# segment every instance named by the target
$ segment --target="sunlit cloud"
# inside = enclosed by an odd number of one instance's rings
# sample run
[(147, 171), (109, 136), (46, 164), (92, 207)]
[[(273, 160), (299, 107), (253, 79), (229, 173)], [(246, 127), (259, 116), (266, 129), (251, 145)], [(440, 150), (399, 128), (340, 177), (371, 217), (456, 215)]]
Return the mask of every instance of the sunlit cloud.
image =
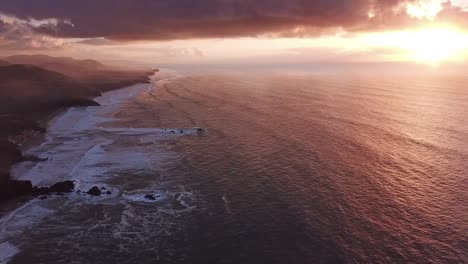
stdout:
[(0, 13), (0, 45), (3, 49), (22, 50), (31, 50), (54, 49), (62, 47), (66, 45), (67, 41), (61, 38), (54, 37), (48, 34), (42, 34), (36, 31), (36, 29), (46, 28), (50, 29), (54, 29), (61, 23), (73, 24), (69, 21), (52, 18), (38, 20), (33, 18), (27, 19), (22, 19)]
[(443, 4), (447, 1), (441, 0), (422, 0), (424, 1), (419, 1), (408, 3), (406, 9), (407, 14), (412, 17), (420, 19), (429, 19), (433, 20), (443, 9)]
[(27, 0), (2, 0), (0, 4), (0, 46), (4, 52), (36, 52), (97, 58), (102, 59), (136, 60), (148, 63), (162, 62), (166, 63), (175, 62), (205, 63), (233, 60), (255, 61), (266, 57), (283, 62), (288, 55), (290, 61), (339, 60), (376, 60), (380, 61), (409, 60), (432, 64), (447, 61), (462, 61), (466, 59), (467, 44), (465, 34), (468, 23), (468, 0), (362, 0), (352, 1), (332, 0), (328, 1), (272, 0), (247, 1), (243, 0), (156, 0), (139, 3), (129, 0), (121, 0), (118, 5), (112, 0), (84, 0), (78, 1), (48, 0), (44, 2)]

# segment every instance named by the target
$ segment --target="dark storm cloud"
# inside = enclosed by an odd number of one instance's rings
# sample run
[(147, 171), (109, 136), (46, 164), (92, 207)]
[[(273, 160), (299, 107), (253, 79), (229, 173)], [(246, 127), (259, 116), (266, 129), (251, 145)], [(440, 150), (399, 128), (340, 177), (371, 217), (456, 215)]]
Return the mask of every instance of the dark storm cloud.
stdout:
[[(350, 30), (370, 29), (394, 25), (398, 18), (400, 23), (407, 16), (396, 13), (394, 9), (407, 0), (291, 0), (130, 0), (0, 0), (0, 12), (23, 19), (33, 18), (38, 19), (57, 18), (61, 22), (52, 29), (47, 27), (36, 27), (34, 31), (60, 37), (103, 38), (118, 40), (162, 40), (213, 37), (225, 37), (254, 36), (286, 31), (285, 35), (294, 34), (294, 29), (301, 33), (318, 32), (326, 28), (340, 27)], [(367, 16), (370, 9), (376, 15), (371, 19)]]

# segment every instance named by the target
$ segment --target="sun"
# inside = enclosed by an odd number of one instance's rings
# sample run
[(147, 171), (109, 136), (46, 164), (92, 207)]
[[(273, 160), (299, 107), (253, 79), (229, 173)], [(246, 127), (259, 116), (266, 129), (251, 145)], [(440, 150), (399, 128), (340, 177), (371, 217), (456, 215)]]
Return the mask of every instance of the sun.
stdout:
[[(460, 32), (449, 26), (439, 26), (441, 25), (408, 32), (400, 32), (397, 36), (396, 45), (407, 51), (407, 57), (415, 61), (433, 64), (438, 64), (443, 61), (454, 60), (462, 60), (464, 51), (468, 48), (468, 38), (466, 34)], [(420, 0), (407, 3), (406, 11), (409, 16), (424, 21), (431, 23), (439, 13), (443, 10), (443, 5), (448, 2), (445, 0)]]
[(426, 29), (414, 32), (411, 32), (403, 34), (399, 45), (408, 51), (409, 57), (416, 61), (418, 61), (433, 64), (438, 64), (443, 61), (453, 61), (462, 59), (463, 51), (468, 48), (468, 36), (448, 28), (434, 28), (432, 29)]
[(374, 46), (385, 47), (389, 47), (399, 51), (398, 59), (412, 61), (434, 65), (437, 65), (445, 61), (460, 61), (465, 59), (465, 53), (468, 49), (468, 34), (461, 32), (449, 27), (433, 27), (415, 30), (392, 32), (379, 33), (369, 36), (368, 41)]

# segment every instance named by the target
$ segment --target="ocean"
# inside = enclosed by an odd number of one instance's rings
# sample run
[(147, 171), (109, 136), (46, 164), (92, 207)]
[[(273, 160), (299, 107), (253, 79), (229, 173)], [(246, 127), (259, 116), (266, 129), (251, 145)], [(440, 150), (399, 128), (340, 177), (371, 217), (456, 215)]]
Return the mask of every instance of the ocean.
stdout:
[[(107, 93), (96, 99), (102, 106), (70, 109), (50, 122), (46, 139), (42, 144), (29, 149), (28, 153), (50, 158), (44, 163), (21, 163), (14, 170), (15, 178), (32, 180), (35, 185), (49, 185), (62, 180), (74, 179), (80, 192), (32, 200), (13, 210), (2, 212), (0, 223), (0, 262), (23, 263), (468, 263), (468, 88), (468, 78), (433, 74), (416, 76), (406, 75), (337, 74), (275, 69), (271, 70), (193, 70), (163, 70), (153, 78), (153, 84), (142, 84)], [(95, 197), (84, 193), (94, 185), (110, 193)], [(149, 193), (154, 199), (145, 198)]]

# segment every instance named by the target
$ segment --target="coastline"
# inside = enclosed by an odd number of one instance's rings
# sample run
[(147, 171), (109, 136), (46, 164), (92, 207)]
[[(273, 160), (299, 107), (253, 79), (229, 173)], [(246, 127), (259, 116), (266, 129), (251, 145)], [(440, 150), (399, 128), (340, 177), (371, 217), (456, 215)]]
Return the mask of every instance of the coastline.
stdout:
[(47, 126), (51, 121), (73, 107), (85, 107), (92, 106), (99, 107), (99, 104), (93, 100), (104, 93), (125, 88), (134, 85), (147, 83), (151, 83), (150, 77), (156, 74), (159, 70), (156, 69), (146, 72), (144, 76), (131, 80), (124, 81), (117, 84), (112, 88), (108, 85), (100, 89), (92, 98), (88, 97), (79, 99), (67, 100), (63, 100), (63, 104), (59, 104), (55, 106), (55, 110), (36, 115), (32, 118), (25, 118), (24, 122), (14, 120), (22, 115), (26, 116), (28, 114), (20, 113), (18, 114), (4, 115), (4, 122), (17, 123), (18, 128), (12, 127), (10, 132), (0, 135), (0, 151), (2, 156), (2, 160), (0, 164), (0, 205), (4, 205), (10, 200), (14, 202), (16, 200), (27, 201), (34, 197), (45, 193), (42, 191), (37, 191), (40, 187), (34, 187), (30, 181), (22, 181), (12, 178), (11, 171), (14, 165), (26, 161), (30, 161), (38, 163), (48, 159), (24, 154), (28, 150), (45, 142), (45, 136), (47, 132)]
[[(54, 118), (49, 124), (45, 142), (30, 149), (25, 153), (36, 155), (43, 153), (50, 159), (42, 164), (27, 162), (16, 165), (12, 171), (12, 178), (32, 181), (34, 185), (47, 186), (55, 182), (68, 180), (75, 182), (75, 191), (63, 195), (53, 194), (35, 197), (29, 200), (23, 199), (7, 203), (0, 207), (0, 258), (15, 263), (26, 263), (33, 261), (48, 263), (48, 259), (30, 255), (32, 249), (27, 246), (31, 243), (37, 246), (52, 243), (83, 245), (86, 250), (87, 235), (81, 236), (76, 228), (93, 229), (93, 243), (105, 245), (110, 235), (101, 229), (97, 215), (115, 215), (119, 217), (110, 217), (108, 223), (122, 232), (120, 238), (125, 239), (126, 231), (138, 226), (137, 236), (129, 246), (139, 246), (139, 239), (146, 240), (148, 233), (153, 234), (150, 240), (157, 244), (164, 238), (160, 232), (170, 232), (175, 226), (182, 227), (183, 223), (181, 216), (189, 214), (196, 209), (197, 193), (168, 179), (158, 177), (170, 172), (172, 167), (180, 162), (180, 154), (165, 143), (179, 137), (197, 137), (202, 134), (194, 127), (165, 127), (153, 122), (155, 117), (150, 114), (145, 118), (134, 121), (132, 117), (138, 117), (142, 111), (148, 112), (138, 106), (150, 100), (158, 100), (153, 97), (158, 87), (171, 80), (162, 74), (152, 77), (152, 84), (139, 84), (108, 92), (95, 99), (102, 107), (72, 108)], [(77, 259), (79, 252), (54, 252), (55, 247), (51, 247), (52, 263), (65, 256), (65, 259)], [(96, 187), (103, 192), (100, 196), (93, 195), (86, 191)], [(58, 236), (50, 235), (58, 230), (62, 233)], [(39, 238), (49, 238), (42, 241), (33, 241)], [(82, 217), (87, 218), (84, 227)], [(124, 254), (118, 249), (116, 254)], [(48, 235), (36, 235), (43, 232)], [(129, 142), (134, 142), (129, 149)], [(93, 263), (101, 263), (93, 259)]]

